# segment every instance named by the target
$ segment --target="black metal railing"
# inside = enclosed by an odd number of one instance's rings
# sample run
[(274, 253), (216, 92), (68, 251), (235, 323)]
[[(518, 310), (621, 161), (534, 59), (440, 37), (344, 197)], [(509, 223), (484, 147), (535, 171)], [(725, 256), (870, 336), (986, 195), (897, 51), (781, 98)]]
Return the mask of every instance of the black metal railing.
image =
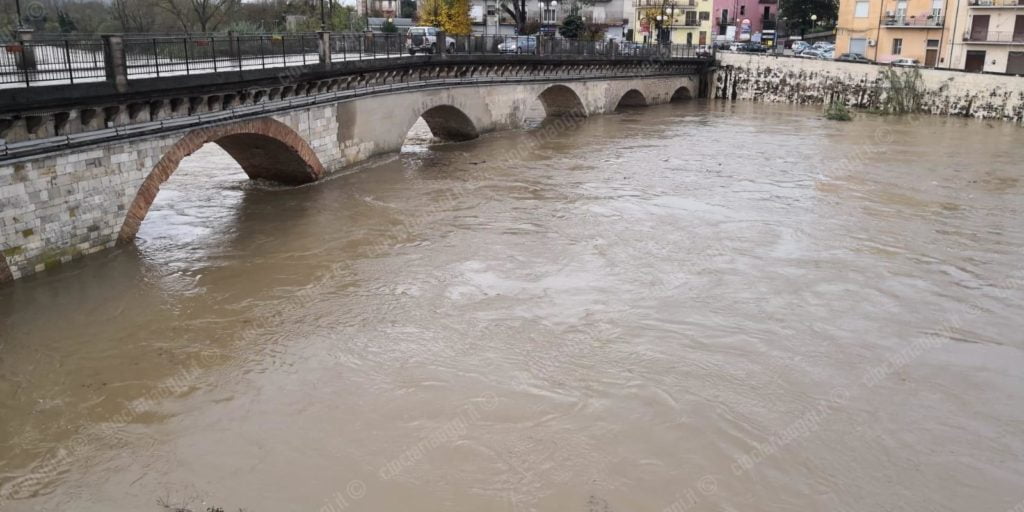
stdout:
[(941, 27), (944, 25), (945, 17), (940, 15), (904, 16), (888, 16), (883, 19), (883, 26), (892, 27), (909, 27), (918, 28)]
[(150, 38), (131, 37), (123, 40), (125, 56), (127, 78), (156, 77), (294, 66), (304, 66), (319, 63), (319, 37), (315, 34), (297, 34), (293, 35), (244, 35), (231, 37), (221, 36), (154, 37)]
[(441, 53), (463, 55), (523, 55), (541, 58), (559, 58), (573, 55), (612, 59), (619, 58), (709, 58), (711, 53), (705, 46), (596, 41), (534, 36), (446, 36), (442, 42), (433, 36), (423, 44), (413, 45), (411, 36), (394, 33), (342, 33), (324, 34), (308, 33), (304, 34), (221, 35), (213, 34), (169, 36), (106, 36), (102, 39), (78, 39), (49, 36), (5, 43), (0, 51), (0, 87), (69, 84), (91, 81), (114, 80), (120, 76), (127, 80), (223, 72), (313, 66), (367, 59), (418, 59), (420, 54)]
[(73, 84), (78, 82), (100, 80), (104, 78), (104, 65), (103, 44), (101, 40), (87, 39), (45, 39), (26, 41), (10, 41), (3, 43), (3, 48), (0, 52), (0, 84), (19, 84), (30, 85), (36, 82), (62, 81)]
[(965, 31), (963, 37), (963, 41), (974, 42), (1002, 43), (1011, 44), (1024, 44), (1024, 33), (1007, 31)]

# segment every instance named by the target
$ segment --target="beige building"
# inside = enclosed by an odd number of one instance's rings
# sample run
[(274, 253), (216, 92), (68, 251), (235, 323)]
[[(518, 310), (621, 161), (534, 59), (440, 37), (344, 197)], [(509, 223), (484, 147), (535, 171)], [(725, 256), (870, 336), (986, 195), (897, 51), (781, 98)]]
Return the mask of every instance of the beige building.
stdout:
[(633, 36), (634, 42), (647, 42), (670, 41), (674, 44), (706, 45), (712, 42), (713, 38), (711, 34), (712, 26), (711, 14), (713, 10), (713, 0), (633, 0), (635, 30)]
[(948, 13), (949, 5), (955, 6), (957, 0), (841, 0), (836, 35), (836, 55), (847, 53), (860, 54), (876, 62), (885, 63), (898, 58), (909, 58), (918, 60), (923, 66), (932, 67), (939, 66), (943, 59), (944, 32), (950, 20)]
[(836, 54), (856, 53), (880, 63), (886, 63), (898, 58), (912, 58), (929, 67), (1016, 74), (1024, 74), (1024, 0), (841, 0), (836, 39)]
[(976, 72), (991, 72), (1024, 75), (1024, 0), (961, 0), (955, 15), (955, 21), (948, 27), (949, 53), (947, 59), (950, 68)]

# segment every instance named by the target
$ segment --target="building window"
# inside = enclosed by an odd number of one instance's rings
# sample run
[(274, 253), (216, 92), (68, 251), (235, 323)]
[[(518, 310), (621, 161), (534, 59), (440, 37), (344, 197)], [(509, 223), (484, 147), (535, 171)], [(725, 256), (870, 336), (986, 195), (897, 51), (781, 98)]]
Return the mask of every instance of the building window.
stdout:
[(555, 9), (548, 8), (544, 10), (543, 21), (546, 23), (551, 23), (556, 21)]
[(932, 0), (932, 16), (941, 17), (944, 5), (944, 0)]
[(867, 18), (869, 15), (869, 1), (864, 0), (862, 1), (858, 0), (855, 5), (855, 10), (854, 17), (859, 18)]
[(741, 5), (740, 8), (739, 14), (740, 16), (744, 16), (745, 14), (745, 5)]
[(892, 55), (901, 55), (903, 41), (902, 38), (894, 38), (892, 45)]
[(706, 11), (701, 11), (699, 14), (699, 19), (702, 21), (706, 21), (710, 19), (710, 12)]
[(691, 26), (695, 26), (698, 24), (697, 19), (697, 11), (687, 11), (685, 19), (686, 25)]
[(927, 48), (936, 48), (939, 46), (939, 42), (941, 42), (937, 39), (928, 39), (927, 42)]

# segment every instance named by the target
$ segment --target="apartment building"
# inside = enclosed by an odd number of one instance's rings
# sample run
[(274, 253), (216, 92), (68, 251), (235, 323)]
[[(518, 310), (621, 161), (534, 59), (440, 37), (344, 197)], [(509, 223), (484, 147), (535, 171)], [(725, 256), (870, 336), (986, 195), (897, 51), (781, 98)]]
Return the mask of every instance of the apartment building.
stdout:
[(954, 21), (948, 31), (949, 44), (947, 60), (950, 68), (976, 72), (992, 72), (1024, 75), (1024, 0), (961, 0), (954, 15)]
[(662, 42), (669, 41), (674, 44), (705, 45), (712, 41), (712, 23), (711, 16), (714, 6), (712, 0), (633, 0), (635, 30), (633, 34), (633, 42)]
[(761, 35), (764, 30), (775, 30), (778, 11), (779, 0), (714, 0), (713, 29), (716, 40), (737, 41), (761, 40)]
[(949, 43), (944, 37), (947, 20), (948, 4), (955, 4), (958, 0), (841, 0), (836, 35), (836, 54), (857, 53), (882, 64), (898, 58), (913, 58), (928, 67), (936, 67), (944, 62), (943, 45)]
[[(583, 18), (589, 22), (605, 25), (605, 38), (623, 40), (630, 29), (630, 21), (633, 17), (632, 0), (591, 0), (587, 3), (577, 2), (573, 0), (527, 0), (527, 19), (540, 20), (543, 33), (553, 33), (564, 18), (576, 9)], [(473, 32), (477, 34), (494, 34), (511, 35), (515, 34), (515, 24), (509, 15), (502, 9), (499, 0), (471, 0), (470, 17), (473, 27)]]
[(923, 66), (981, 72), (1024, 74), (1024, 0), (841, 0), (836, 38), (836, 53), (858, 53), (883, 64), (902, 57), (917, 59)]

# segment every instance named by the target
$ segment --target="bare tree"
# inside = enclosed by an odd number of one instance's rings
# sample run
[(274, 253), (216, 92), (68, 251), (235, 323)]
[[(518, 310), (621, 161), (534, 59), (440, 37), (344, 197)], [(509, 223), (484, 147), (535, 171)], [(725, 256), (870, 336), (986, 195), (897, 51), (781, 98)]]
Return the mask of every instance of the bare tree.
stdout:
[(114, 17), (120, 25), (122, 31), (142, 33), (151, 31), (156, 22), (151, 3), (146, 0), (112, 0), (110, 7)]
[(186, 32), (190, 32), (194, 28), (198, 28), (201, 33), (209, 32), (217, 29), (220, 25), (240, 4), (240, 0), (159, 0), (159, 6), (177, 19)]
[(503, 11), (504, 11), (512, 17), (516, 25), (517, 34), (520, 34), (524, 32), (527, 22), (527, 13), (526, 0), (499, 0), (500, 5)]

